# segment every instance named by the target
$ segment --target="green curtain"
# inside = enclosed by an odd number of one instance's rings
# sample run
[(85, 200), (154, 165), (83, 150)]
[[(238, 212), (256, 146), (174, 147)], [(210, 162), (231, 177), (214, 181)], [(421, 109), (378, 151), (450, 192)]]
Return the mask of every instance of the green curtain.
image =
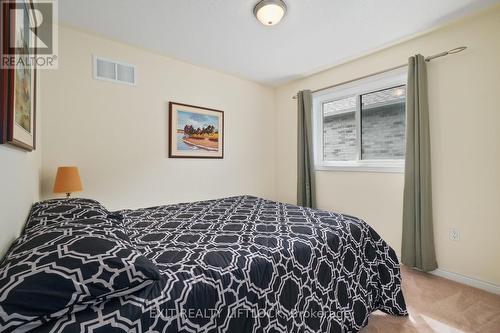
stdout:
[(425, 59), (421, 54), (409, 59), (406, 112), (407, 121), (406, 140), (406, 154), (403, 212), (402, 259), (403, 264), (427, 272), (437, 268), (434, 245), (431, 178), (430, 141), (426, 64)]
[(312, 94), (310, 90), (306, 90), (298, 92), (298, 150), (297, 201), (298, 205), (307, 207), (316, 208), (314, 162), (312, 136)]

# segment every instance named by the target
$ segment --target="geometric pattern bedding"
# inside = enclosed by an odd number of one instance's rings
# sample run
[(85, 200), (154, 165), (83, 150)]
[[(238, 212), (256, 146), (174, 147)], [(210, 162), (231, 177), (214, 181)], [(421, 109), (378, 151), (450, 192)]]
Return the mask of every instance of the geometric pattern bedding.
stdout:
[(241, 196), (229, 198), (116, 212), (113, 216), (123, 216), (122, 225), (135, 249), (156, 265), (161, 275), (159, 280), (131, 294), (113, 298), (50, 321), (37, 328), (41, 332), (290, 332), (356, 332), (367, 324), (370, 313), (378, 309), (393, 315), (407, 315), (401, 284), (398, 260), (394, 252), (369, 225), (355, 217), (275, 202), (250, 196)]
[(80, 220), (67, 220), (47, 225), (41, 224), (26, 232), (14, 242), (5, 259), (0, 266), (0, 332), (23, 331), (38, 327), (43, 323), (66, 314), (74, 313), (93, 304), (99, 304), (108, 299), (125, 295), (144, 288), (160, 278), (160, 274), (156, 266), (138, 252), (133, 246), (122, 228), (107, 220), (89, 218)]
[(36, 203), (32, 206), (25, 228), (25, 232), (34, 227), (43, 227), (63, 221), (80, 220), (90, 218), (104, 218), (113, 217), (113, 215), (109, 212), (97, 201), (89, 199), (75, 198), (70, 198), (66, 199), (52, 199)]

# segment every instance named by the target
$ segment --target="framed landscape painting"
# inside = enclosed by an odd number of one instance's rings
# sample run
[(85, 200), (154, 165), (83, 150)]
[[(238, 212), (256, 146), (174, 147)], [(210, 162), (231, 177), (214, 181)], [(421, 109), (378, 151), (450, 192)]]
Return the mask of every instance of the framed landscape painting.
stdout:
[(30, 63), (29, 59), (36, 55), (36, 43), (32, 35), (30, 22), (36, 22), (33, 13), (33, 2), (27, 0), (18, 2), (8, 2), (2, 1), (2, 6), (10, 6), (9, 9), (16, 9), (15, 15), (8, 15), (10, 11), (3, 8), (3, 53), (15, 57), (15, 66), (2, 69), (2, 90), (0, 107), (2, 108), (2, 127), (1, 134), (4, 141), (29, 151), (35, 150), (36, 124), (36, 67)]
[(171, 102), (169, 104), (169, 157), (174, 158), (223, 158), (224, 148), (224, 115), (223, 111), (179, 103)]

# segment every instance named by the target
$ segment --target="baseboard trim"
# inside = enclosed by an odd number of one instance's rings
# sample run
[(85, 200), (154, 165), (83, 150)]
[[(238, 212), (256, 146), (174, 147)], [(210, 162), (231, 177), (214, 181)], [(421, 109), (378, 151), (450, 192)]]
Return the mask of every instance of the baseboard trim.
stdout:
[(428, 273), (451, 280), (460, 283), (480, 289), (499, 295), (500, 295), (500, 286), (495, 284), (476, 279), (460, 274), (444, 270), (439, 268), (435, 270)]

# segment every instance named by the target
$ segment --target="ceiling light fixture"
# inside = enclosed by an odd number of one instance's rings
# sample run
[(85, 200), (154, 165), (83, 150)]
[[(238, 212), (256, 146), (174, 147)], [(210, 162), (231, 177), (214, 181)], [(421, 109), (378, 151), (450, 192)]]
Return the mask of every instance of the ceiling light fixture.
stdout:
[(280, 0), (260, 0), (254, 8), (254, 14), (257, 19), (263, 24), (267, 26), (275, 25), (280, 22), (286, 13), (287, 7), (284, 1)]

